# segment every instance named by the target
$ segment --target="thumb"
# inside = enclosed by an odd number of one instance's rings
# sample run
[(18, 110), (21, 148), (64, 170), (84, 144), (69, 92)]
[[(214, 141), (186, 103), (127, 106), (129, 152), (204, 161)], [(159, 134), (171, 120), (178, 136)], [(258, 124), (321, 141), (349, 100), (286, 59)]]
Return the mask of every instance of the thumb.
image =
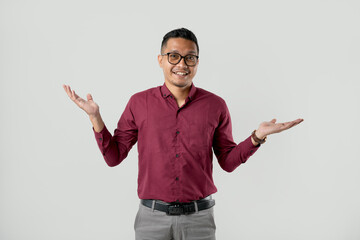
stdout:
[(93, 101), (92, 95), (91, 94), (87, 94), (87, 100), (89, 101)]
[(276, 119), (272, 119), (271, 122), (274, 123), (276, 122)]

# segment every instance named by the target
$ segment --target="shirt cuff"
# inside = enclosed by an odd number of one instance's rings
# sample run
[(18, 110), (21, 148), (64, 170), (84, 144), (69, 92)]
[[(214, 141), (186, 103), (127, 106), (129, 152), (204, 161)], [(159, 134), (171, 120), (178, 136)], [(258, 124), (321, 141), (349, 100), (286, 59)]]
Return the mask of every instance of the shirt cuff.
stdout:
[(104, 132), (109, 132), (107, 128), (106, 129), (106, 125), (105, 124), (103, 128), (100, 132), (96, 132), (93, 126), (92, 129), (94, 133), (96, 138), (101, 137), (106, 133)]
[(104, 127), (100, 132), (96, 132), (94, 128), (95, 127), (92, 127), (97, 143), (100, 150), (103, 154), (103, 156), (106, 148), (109, 144), (112, 137), (111, 133), (110, 133), (106, 127), (105, 125)]
[(249, 153), (249, 156), (251, 156), (260, 148), (261, 144), (256, 145), (256, 146), (252, 143), (251, 136), (251, 135), (244, 141), (245, 149), (247, 149)]

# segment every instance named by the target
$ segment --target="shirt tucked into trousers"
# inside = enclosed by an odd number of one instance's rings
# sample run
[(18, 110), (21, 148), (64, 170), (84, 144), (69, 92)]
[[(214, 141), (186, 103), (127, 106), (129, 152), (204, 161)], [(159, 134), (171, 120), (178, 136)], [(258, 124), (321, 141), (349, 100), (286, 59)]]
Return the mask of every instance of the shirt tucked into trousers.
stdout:
[(140, 204), (135, 220), (134, 227), (136, 240), (208, 240), (215, 240), (215, 233), (216, 227), (214, 219), (214, 211), (213, 207), (188, 215), (170, 216), (163, 212), (151, 209)]
[[(218, 191), (212, 178), (213, 168), (213, 152), (216, 157), (221, 168), (228, 172), (232, 172), (241, 164), (246, 162), (248, 158), (256, 152), (260, 145), (253, 146), (250, 135), (243, 141), (238, 144), (233, 141), (230, 113), (224, 100), (220, 97), (201, 88), (197, 87), (192, 83), (189, 94), (183, 105), (179, 107), (174, 97), (165, 84), (140, 92), (131, 96), (112, 136), (105, 126), (99, 134), (93, 129), (99, 148), (107, 164), (112, 167), (121, 163), (127, 156), (133, 145), (137, 142), (138, 154), (138, 195), (140, 199), (154, 199), (166, 202), (179, 202), (186, 203), (204, 198)], [(196, 214), (205, 213), (211, 210), (203, 210)], [(164, 214), (164, 219), (171, 217), (162, 212)], [(139, 210), (144, 211), (146, 207), (142, 206)], [(178, 217), (184, 219), (190, 215)]]

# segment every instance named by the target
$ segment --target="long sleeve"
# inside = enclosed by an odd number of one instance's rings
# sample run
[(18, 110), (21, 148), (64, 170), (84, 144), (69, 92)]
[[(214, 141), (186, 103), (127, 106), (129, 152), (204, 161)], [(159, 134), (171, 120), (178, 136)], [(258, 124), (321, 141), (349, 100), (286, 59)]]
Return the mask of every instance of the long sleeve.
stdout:
[(254, 154), (261, 145), (256, 146), (252, 145), (251, 136), (250, 136), (240, 143), (236, 144), (233, 139), (232, 132), (232, 127), (230, 113), (224, 101), (224, 109), (220, 117), (220, 121), (218, 126), (215, 130), (213, 142), (213, 146), (214, 152), (222, 169), (228, 172), (232, 172), (241, 164), (246, 162), (248, 158)]
[(121, 163), (127, 156), (129, 152), (133, 146), (137, 141), (138, 137), (138, 129), (135, 123), (135, 119), (133, 113), (131, 109), (132, 101), (131, 97), (120, 119), (114, 132), (114, 136), (111, 135), (106, 126), (98, 133), (93, 129), (98, 146), (108, 166), (112, 167), (117, 165)]

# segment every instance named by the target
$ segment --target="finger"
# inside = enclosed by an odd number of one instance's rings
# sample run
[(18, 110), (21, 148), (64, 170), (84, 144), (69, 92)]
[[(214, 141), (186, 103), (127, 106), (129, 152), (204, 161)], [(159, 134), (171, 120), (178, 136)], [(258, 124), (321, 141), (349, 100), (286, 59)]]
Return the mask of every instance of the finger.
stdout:
[(293, 122), (286, 122), (284, 123), (279, 123), (278, 127), (280, 131), (286, 130), (287, 129), (291, 127), (292, 123)]
[(73, 92), (72, 94), (73, 91), (69, 85), (68, 87), (68, 91), (70, 95), (70, 96), (73, 100)]
[(80, 97), (78, 96), (74, 90), (72, 90), (72, 99), (79, 107), (81, 103), (85, 101)]
[(78, 103), (81, 103), (85, 101), (85, 100), (78, 96), (74, 90), (71, 92), (73, 92), (74, 100), (75, 101)]
[(305, 120), (300, 118), (296, 120), (299, 124), (300, 123)]
[(299, 123), (303, 121), (304, 120), (300, 118), (292, 121), (293, 122)]
[(68, 97), (69, 96), (73, 101), (72, 91), (69, 85), (67, 88)]
[(75, 100), (75, 93), (73, 89), (72, 91), (70, 87), (71, 95), (72, 100)]
[(87, 94), (87, 100), (89, 101), (93, 101), (92, 95), (91, 94)]
[(298, 124), (298, 121), (293, 121), (289, 122), (283, 123), (282, 128), (282, 130), (285, 130), (290, 128)]
[(78, 99), (80, 98), (81, 99), (76, 93), (77, 92), (73, 91), (75, 98)]
[(304, 120), (302, 119), (298, 119), (293, 121), (289, 123), (291, 123), (291, 126), (289, 127), (292, 127), (302, 122)]
[(269, 122), (275, 123), (276, 121), (276, 119), (273, 119)]
[(69, 89), (70, 87), (66, 85), (64, 85), (64, 88), (68, 96), (71, 98), (71, 93)]

